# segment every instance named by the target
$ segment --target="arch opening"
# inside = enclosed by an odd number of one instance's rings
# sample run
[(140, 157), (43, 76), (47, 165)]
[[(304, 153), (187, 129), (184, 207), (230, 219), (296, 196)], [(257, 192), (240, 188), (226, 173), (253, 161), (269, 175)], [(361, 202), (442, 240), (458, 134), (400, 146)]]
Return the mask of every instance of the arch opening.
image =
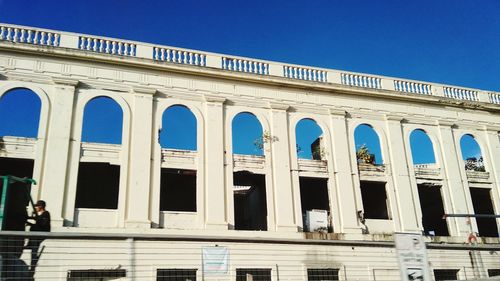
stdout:
[(434, 150), (432, 141), (425, 131), (421, 129), (414, 129), (410, 135), (410, 144), (413, 162), (414, 165), (423, 164), (434, 164), (436, 163)]
[(264, 131), (263, 133), (262, 125), (254, 114), (247, 112), (240, 112), (232, 119), (232, 136), (233, 154), (237, 154), (261, 156), (264, 156), (264, 147), (266, 143), (270, 141)]
[(310, 119), (306, 118), (299, 121), (296, 126), (296, 145), (297, 155), (299, 159), (305, 159), (324, 160), (326, 157), (326, 152), (325, 143), (322, 130), (315, 120)]
[(356, 150), (356, 157), (359, 164), (366, 164), (379, 165), (383, 164), (383, 160), (381, 152), (380, 140), (378, 135), (371, 125), (365, 124), (361, 124), (356, 127), (354, 134)]

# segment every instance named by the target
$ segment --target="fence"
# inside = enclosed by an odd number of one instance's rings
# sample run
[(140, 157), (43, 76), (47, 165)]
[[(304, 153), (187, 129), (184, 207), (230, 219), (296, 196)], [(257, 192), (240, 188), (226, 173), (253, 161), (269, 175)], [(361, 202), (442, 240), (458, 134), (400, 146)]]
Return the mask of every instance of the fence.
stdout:
[[(299, 280), (309, 281), (324, 280), (400, 280), (396, 254), (392, 242), (376, 242), (291, 239), (287, 240), (232, 238), (220, 238), (204, 236), (196, 236), (105, 234), (0, 232), (1, 280), (152, 280), (185, 281), (210, 280), (263, 281)], [(428, 255), (432, 271), (437, 280), (474, 280), (474, 278), (491, 276), (500, 274), (500, 248), (498, 244), (477, 246), (428, 244)]]

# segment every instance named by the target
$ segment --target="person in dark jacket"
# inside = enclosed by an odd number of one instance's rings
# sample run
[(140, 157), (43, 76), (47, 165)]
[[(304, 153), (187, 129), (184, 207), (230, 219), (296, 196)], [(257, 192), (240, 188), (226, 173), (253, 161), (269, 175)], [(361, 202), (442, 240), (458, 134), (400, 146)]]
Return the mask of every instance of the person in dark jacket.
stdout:
[[(50, 213), (46, 209), (46, 202), (42, 200), (38, 200), (35, 205), (35, 212), (32, 217), (28, 217), (27, 225), (30, 225), (30, 231), (35, 232), (50, 232), (51, 228), (51, 224)], [(31, 269), (30, 267), (31, 274), (33, 274), (39, 259), (40, 254), (38, 252), (43, 239), (42, 237), (31, 237), (28, 241), (27, 248), (31, 249)]]
[(42, 200), (38, 200), (35, 205), (35, 208), (36, 212), (33, 216), (28, 218), (28, 220), (34, 220), (34, 223), (33, 223), (29, 221), (26, 223), (31, 226), (30, 231), (50, 232), (51, 228), (50, 221), (50, 213), (45, 209), (46, 207), (46, 202)]

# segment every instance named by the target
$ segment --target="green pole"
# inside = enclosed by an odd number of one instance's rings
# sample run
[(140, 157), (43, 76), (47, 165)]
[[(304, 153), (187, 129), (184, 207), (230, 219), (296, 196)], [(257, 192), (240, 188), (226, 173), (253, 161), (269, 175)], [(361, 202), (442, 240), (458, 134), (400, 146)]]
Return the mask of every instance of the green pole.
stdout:
[(0, 202), (0, 230), (3, 230), (3, 226), (4, 216), (5, 206), (7, 194), (10, 178), (9, 176), (0, 176), (0, 177), (3, 181), (3, 187)]

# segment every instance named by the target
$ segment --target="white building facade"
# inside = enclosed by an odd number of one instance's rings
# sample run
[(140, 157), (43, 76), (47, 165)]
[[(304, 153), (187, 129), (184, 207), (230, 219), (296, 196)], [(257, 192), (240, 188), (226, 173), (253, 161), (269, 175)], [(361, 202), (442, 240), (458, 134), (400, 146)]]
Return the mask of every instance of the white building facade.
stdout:
[[(500, 214), (500, 93), (423, 82), (272, 62), (87, 35), (0, 24), (0, 99), (14, 89), (29, 89), (42, 101), (37, 138), (0, 136), (0, 176), (16, 165), (19, 171), (29, 171), (38, 184), (31, 189), (31, 197), (47, 201), (52, 218), (52, 233), (44, 242), (46, 252), (41, 254), (34, 278), (53, 280), (95, 280), (101, 270), (125, 270), (125, 276), (100, 276), (106, 280), (167, 280), (157, 276), (189, 270), (195, 274), (186, 279), (246, 280), (258, 268), (273, 280), (313, 280), (314, 270), (329, 275), (321, 280), (400, 280), (392, 236), (394, 232), (426, 233), (430, 266), (434, 273), (456, 271), (456, 280), (493, 276), (500, 268), (499, 219), (491, 219), (484, 223), (462, 217), (436, 219), (437, 211), (427, 215), (425, 205), (440, 205), (445, 214), (487, 214), (479, 206), (490, 208), (492, 214)], [(109, 97), (122, 111), (122, 138), (120, 144), (90, 143), (82, 140), (85, 105), (97, 97)], [(196, 119), (196, 150), (163, 149), (159, 142), (163, 113), (178, 104), (189, 109)], [(262, 127), (262, 156), (233, 154), (232, 121), (242, 111), (254, 115)], [(314, 120), (321, 129), (321, 157), (302, 159), (297, 156), (296, 126), (303, 119)], [(382, 160), (378, 165), (356, 157), (355, 129), (362, 124), (369, 125), (379, 137)], [(216, 245), (230, 251), (229, 270), (226, 275), (205, 276), (202, 269), (201, 248)], [(436, 162), (428, 165), (413, 165), (410, 136), (414, 130), (424, 131), (431, 140)], [(460, 145), (463, 135), (472, 136), (480, 148), (484, 168), (467, 169)], [(326, 211), (326, 227), (318, 232), (306, 232), (304, 216), (317, 209)], [(313, 193), (307, 198), (305, 186), (322, 185), (325, 192)], [(93, 196), (114, 199), (95, 205), (91, 203)], [(324, 207), (314, 207), (316, 194), (321, 194)], [(94, 277), (81, 277), (77, 271), (93, 270)], [(83, 257), (86, 246), (99, 256)], [(182, 191), (168, 188), (174, 182)], [(24, 167), (19, 160), (32, 161)], [(85, 194), (84, 187), (93, 188)]]

